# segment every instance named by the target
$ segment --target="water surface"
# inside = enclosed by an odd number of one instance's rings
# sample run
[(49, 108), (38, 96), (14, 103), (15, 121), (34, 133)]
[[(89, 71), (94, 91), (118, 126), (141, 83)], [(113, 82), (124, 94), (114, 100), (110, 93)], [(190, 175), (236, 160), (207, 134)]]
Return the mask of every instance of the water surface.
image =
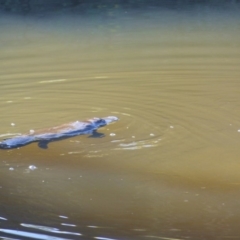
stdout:
[(49, 150), (40, 149), (35, 143), (19, 149), (0, 151), (0, 207), (0, 238), (17, 239), (194, 239), (237, 239), (240, 233), (238, 223), (240, 219), (239, 189), (240, 125), (240, 58), (239, 29), (240, 19), (236, 13), (228, 11), (190, 12), (158, 11), (130, 12), (124, 11), (112, 16), (57, 16), (47, 19), (6, 16), (0, 17), (0, 107), (1, 115), (0, 134), (2, 139), (14, 135), (67, 122), (111, 115), (119, 117), (121, 121), (101, 129), (105, 138), (92, 138), (81, 136), (49, 144)]

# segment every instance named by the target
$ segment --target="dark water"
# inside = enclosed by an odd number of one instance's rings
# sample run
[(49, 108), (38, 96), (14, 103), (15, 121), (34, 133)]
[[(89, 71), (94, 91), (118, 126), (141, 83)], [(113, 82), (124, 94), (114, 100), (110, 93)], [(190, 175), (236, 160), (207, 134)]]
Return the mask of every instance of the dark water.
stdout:
[(89, 16), (81, 17), (60, 14), (48, 19), (2, 15), (0, 19), (0, 107), (1, 117), (0, 131), (1, 139), (31, 130), (54, 126), (62, 123), (94, 117), (114, 115), (120, 118), (119, 122), (101, 129), (106, 136), (102, 138), (91, 138), (81, 136), (49, 144), (49, 150), (40, 149), (35, 143), (19, 149), (0, 151), (0, 239), (186, 239), (239, 239), (240, 208), (239, 197), (240, 178), (239, 174), (240, 162), (240, 53), (240, 18), (236, 12), (219, 10), (180, 12), (158, 10), (152, 11), (121, 11), (108, 16)]

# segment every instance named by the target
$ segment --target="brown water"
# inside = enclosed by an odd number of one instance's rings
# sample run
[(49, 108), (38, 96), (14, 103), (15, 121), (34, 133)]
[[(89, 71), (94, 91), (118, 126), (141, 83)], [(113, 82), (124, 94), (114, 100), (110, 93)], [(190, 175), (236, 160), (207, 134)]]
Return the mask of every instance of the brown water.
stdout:
[(0, 133), (3, 138), (33, 129), (49, 127), (75, 120), (112, 115), (119, 117), (120, 121), (100, 130), (107, 135), (103, 138), (91, 138), (81, 136), (49, 144), (49, 150), (40, 149), (35, 143), (19, 149), (0, 151), (0, 238), (5, 239), (190, 239), (238, 239), (240, 235), (239, 225), (240, 219), (240, 83), (240, 17), (232, 12), (157, 12), (122, 12), (113, 16), (89, 17), (57, 16), (49, 19), (1, 17), (0, 22)]

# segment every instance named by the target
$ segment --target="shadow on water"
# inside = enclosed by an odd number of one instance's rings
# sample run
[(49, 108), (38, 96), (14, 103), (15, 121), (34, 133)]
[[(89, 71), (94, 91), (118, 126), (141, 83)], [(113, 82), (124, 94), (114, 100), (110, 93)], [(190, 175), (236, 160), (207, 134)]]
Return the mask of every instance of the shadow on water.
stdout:
[(1, 140), (30, 130), (56, 126), (62, 123), (95, 117), (118, 116), (121, 120), (115, 124), (101, 128), (104, 138), (90, 138), (86, 136), (78, 136), (60, 141), (52, 142), (47, 150), (41, 149), (34, 143), (21, 148), (0, 151), (0, 239), (99, 239), (103, 240), (120, 239), (230, 239), (239, 236), (239, 163), (240, 100), (239, 75), (240, 60), (239, 53), (239, 17), (237, 11), (206, 9), (199, 8), (194, 10), (174, 11), (163, 9), (133, 10), (120, 10), (99, 16), (93, 14), (81, 16), (59, 13), (48, 19), (2, 15), (0, 19), (0, 46), (0, 82)]

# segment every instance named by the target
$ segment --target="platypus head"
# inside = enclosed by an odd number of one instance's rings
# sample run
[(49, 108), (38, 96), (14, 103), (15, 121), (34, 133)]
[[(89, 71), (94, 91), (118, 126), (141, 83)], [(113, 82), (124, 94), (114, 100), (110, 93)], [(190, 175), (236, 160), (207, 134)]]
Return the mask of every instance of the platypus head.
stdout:
[(118, 120), (118, 118), (114, 116), (107, 116), (109, 117), (99, 118), (93, 118), (88, 121), (90, 121), (97, 127), (95, 128), (99, 128), (114, 122)]

